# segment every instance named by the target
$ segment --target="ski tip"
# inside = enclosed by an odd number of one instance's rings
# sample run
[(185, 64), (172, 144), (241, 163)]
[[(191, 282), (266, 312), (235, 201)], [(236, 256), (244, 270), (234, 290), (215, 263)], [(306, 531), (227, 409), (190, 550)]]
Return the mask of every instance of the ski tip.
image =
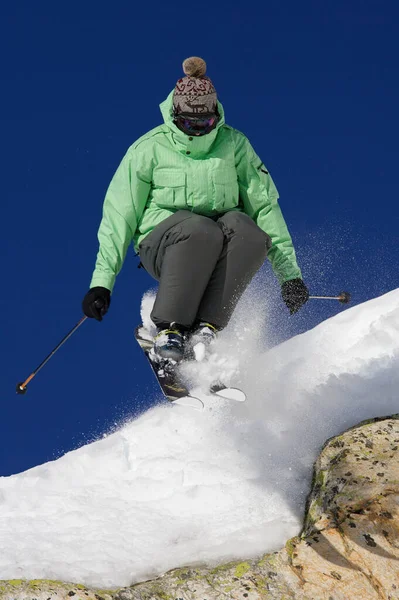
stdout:
[(218, 396), (224, 399), (233, 400), (238, 402), (242, 402), (246, 401), (246, 394), (241, 390), (237, 388), (229, 387), (223, 389), (217, 390), (216, 389), (213, 393)]
[(183, 397), (175, 399), (170, 399), (170, 402), (174, 405), (193, 408), (199, 410), (203, 410), (204, 408), (204, 404), (200, 399), (193, 396), (183, 396)]

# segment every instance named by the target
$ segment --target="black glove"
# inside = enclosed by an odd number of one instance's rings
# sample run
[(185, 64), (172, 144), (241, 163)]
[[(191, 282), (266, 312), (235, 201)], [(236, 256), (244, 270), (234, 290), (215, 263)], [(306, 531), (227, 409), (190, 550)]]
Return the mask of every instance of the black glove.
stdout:
[(301, 278), (295, 278), (297, 279), (290, 280), (283, 283), (281, 288), (282, 292), (282, 297), (285, 303), (290, 311), (290, 314), (294, 314), (308, 301), (309, 297), (309, 291)]
[(90, 289), (85, 296), (82, 303), (82, 308), (85, 315), (90, 318), (94, 318), (100, 322), (108, 310), (111, 300), (111, 294), (109, 290), (103, 287), (99, 286)]

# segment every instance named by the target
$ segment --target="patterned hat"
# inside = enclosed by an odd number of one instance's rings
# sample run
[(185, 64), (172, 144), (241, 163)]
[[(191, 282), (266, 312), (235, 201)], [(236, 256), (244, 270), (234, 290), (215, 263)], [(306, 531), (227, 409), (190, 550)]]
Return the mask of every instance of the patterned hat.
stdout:
[(183, 63), (183, 70), (186, 76), (178, 80), (175, 87), (174, 94), (174, 109), (176, 114), (181, 113), (190, 113), (194, 114), (211, 113), (215, 113), (217, 109), (217, 96), (216, 91), (211, 80), (205, 75), (206, 71), (206, 63), (202, 58), (196, 57), (189, 57)]

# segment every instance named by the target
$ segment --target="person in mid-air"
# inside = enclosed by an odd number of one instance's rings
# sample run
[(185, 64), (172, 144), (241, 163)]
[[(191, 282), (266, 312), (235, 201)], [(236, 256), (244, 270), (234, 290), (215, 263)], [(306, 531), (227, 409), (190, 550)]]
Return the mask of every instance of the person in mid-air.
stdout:
[(192, 57), (183, 62), (184, 77), (179, 79), (174, 89), (160, 106), (164, 123), (138, 139), (128, 150), (113, 178), (106, 194), (102, 220), (98, 232), (99, 250), (90, 288), (83, 300), (84, 315), (101, 321), (110, 306), (111, 296), (116, 277), (122, 267), (128, 248), (132, 241), (146, 271), (160, 283), (151, 315), (159, 333), (154, 340), (154, 350), (161, 356), (179, 360), (184, 356), (185, 345), (194, 339), (209, 342), (228, 324), (238, 300), (267, 256), (281, 285), (283, 299), (292, 315), (308, 300), (309, 294), (298, 266), (292, 241), (278, 203), (278, 192), (266, 167), (254, 151), (245, 135), (225, 124), (224, 111), (211, 80), (205, 75), (206, 65), (202, 58)]

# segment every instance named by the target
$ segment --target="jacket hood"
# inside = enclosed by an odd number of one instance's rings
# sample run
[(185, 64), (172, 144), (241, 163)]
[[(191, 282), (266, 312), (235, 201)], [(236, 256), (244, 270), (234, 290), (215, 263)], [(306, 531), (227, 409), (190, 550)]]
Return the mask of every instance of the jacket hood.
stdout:
[[(166, 99), (160, 105), (160, 109), (165, 123), (172, 133), (173, 140), (178, 147), (178, 150), (185, 153), (187, 148), (188, 136), (177, 127), (173, 121), (173, 102), (174, 90), (172, 90)], [(220, 118), (215, 129), (208, 134), (201, 136), (195, 136), (190, 145), (191, 153), (193, 158), (199, 157), (207, 154), (217, 136), (219, 129), (225, 124), (224, 111), (222, 104), (218, 100), (217, 104)]]

